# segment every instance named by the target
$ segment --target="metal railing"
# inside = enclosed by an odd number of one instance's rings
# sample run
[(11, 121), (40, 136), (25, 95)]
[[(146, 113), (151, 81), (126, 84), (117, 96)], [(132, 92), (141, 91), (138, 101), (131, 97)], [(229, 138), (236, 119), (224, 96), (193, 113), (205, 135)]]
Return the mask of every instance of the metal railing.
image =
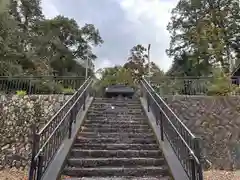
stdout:
[(25, 91), (27, 95), (28, 94), (55, 94), (72, 93), (72, 94), (82, 85), (85, 80), (85, 77), (65, 76), (36, 76), (32, 77), (28, 76), (0, 76), (0, 93), (10, 94), (14, 94), (18, 91)]
[(190, 180), (203, 180), (202, 168), (201, 164), (199, 139), (192, 134), (191, 132), (182, 122), (164, 101), (155, 91), (147, 81), (144, 78), (141, 82), (141, 96), (145, 97), (147, 101), (148, 111), (151, 110), (156, 120), (156, 125), (160, 128), (161, 136), (161, 140), (165, 142), (165, 137), (166, 137), (171, 146), (179, 160), (183, 168)]
[(73, 126), (76, 121), (76, 117), (80, 109), (82, 108), (85, 110), (86, 99), (90, 92), (91, 88), (92, 78), (88, 78), (83, 84), (65, 104), (61, 108), (50, 120), (41, 130), (37, 132), (35, 125), (33, 128), (33, 139), (32, 156), (29, 174), (29, 180), (40, 180), (43, 176), (51, 161), (65, 138), (71, 138), (72, 130)]
[(235, 95), (239, 95), (240, 91), (234, 91), (234, 87), (235, 89), (240, 83), (240, 77), (226, 77), (225, 79), (225, 83), (222, 83), (223, 82), (221, 78), (205, 77), (190, 77), (192, 76), (186, 77), (170, 77), (165, 76), (161, 77), (158, 77), (158, 79), (151, 79), (151, 86), (158, 92), (163, 95), (211, 95), (211, 91), (212, 87), (215, 83), (213, 82), (220, 81), (221, 79), (221, 85), (224, 85), (226, 89), (232, 90), (231, 94)]

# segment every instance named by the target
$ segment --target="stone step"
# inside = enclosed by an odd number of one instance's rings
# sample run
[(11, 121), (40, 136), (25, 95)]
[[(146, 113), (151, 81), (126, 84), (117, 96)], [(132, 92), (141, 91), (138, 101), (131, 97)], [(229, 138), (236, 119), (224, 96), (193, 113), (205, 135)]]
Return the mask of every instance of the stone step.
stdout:
[(92, 167), (96, 168), (97, 167), (99, 168), (108, 166), (115, 167), (135, 167), (154, 166), (159, 166), (164, 165), (164, 158), (70, 158), (69, 160), (68, 158), (67, 165), (69, 167), (78, 167), (87, 168)]
[(107, 98), (101, 99), (95, 98), (94, 100), (94, 104), (96, 102), (108, 102), (123, 103), (127, 103), (125, 102), (130, 103), (134, 103), (139, 104), (140, 102), (140, 100), (138, 99), (121, 99), (111, 98)]
[(153, 178), (169, 180), (169, 172), (162, 152), (157, 141), (153, 131), (143, 110), (139, 99), (135, 100), (130, 100), (120, 99), (122, 100), (103, 98), (95, 98), (87, 114), (86, 119), (80, 129), (66, 160), (65, 168), (63, 169), (62, 174), (69, 176), (68, 180), (75, 177), (81, 177), (80, 180), (87, 180), (87, 178), (98, 180), (142, 180), (142, 178), (147, 177), (147, 180), (157, 180)]
[(94, 138), (80, 137), (79, 137), (74, 141), (77, 143), (94, 143), (92, 144), (99, 143), (120, 143), (137, 144), (153, 144), (158, 142), (153, 138), (96, 138), (98, 139)]
[[(123, 103), (115, 102), (95, 102), (91, 105), (90, 109), (93, 108), (111, 108), (111, 106), (114, 106), (120, 108), (124, 108), (128, 107), (129, 109), (142, 109), (142, 105), (139, 103), (127, 103), (123, 102), (125, 103), (121, 102)], [(129, 108), (130, 106), (131, 108)]]
[(153, 177), (148, 176), (140, 177), (127, 176), (125, 177), (88, 177), (78, 178), (66, 177), (62, 176), (61, 180), (172, 180), (172, 178), (170, 177), (155, 176)]
[(88, 111), (88, 115), (113, 115), (117, 114), (122, 115), (128, 116), (126, 115), (131, 116), (135, 115), (138, 116), (144, 116), (144, 112), (143, 111), (139, 112), (131, 112), (120, 110), (107, 110), (105, 111)]
[[(149, 158), (159, 158), (163, 156), (162, 152), (160, 150), (156, 149), (157, 150), (151, 150), (149, 147), (151, 146), (147, 146), (147, 150), (131, 150), (127, 149), (119, 150), (105, 150), (87, 149), (79, 149), (75, 148), (71, 150), (70, 155), (72, 157), (90, 157), (95, 158), (99, 157), (106, 158), (111, 158), (115, 157), (120, 158), (130, 158), (134, 157)], [(131, 148), (130, 146), (127, 147)], [(156, 148), (155, 146), (154, 148)]]
[(124, 124), (104, 124), (96, 123), (86, 124), (86, 122), (83, 126), (87, 128), (126, 128), (141, 129), (149, 129), (150, 127), (147, 123), (146, 125), (140, 124), (130, 124), (132, 123)]
[(83, 137), (96, 138), (126, 138), (124, 137), (129, 138), (155, 138), (154, 134), (152, 133), (113, 133), (115, 132), (111, 133), (102, 133), (86, 132), (83, 132), (79, 133), (79, 136)]
[(168, 171), (166, 166), (154, 167), (155, 166), (150, 166), (148, 167), (136, 167), (132, 168), (116, 167), (110, 167), (98, 168), (100, 167), (94, 168), (84, 168), (68, 167), (64, 168), (64, 174), (68, 176), (77, 177), (107, 177), (111, 176), (116, 177), (129, 176), (142, 177), (146, 175), (151, 176), (157, 176), (161, 175), (163, 176), (168, 175)]
[(82, 143), (78, 144), (76, 143), (72, 146), (74, 146), (74, 148), (88, 149), (101, 150), (157, 150), (159, 149), (159, 145), (157, 144), (122, 144), (124, 143), (118, 144), (111, 144), (113, 143), (105, 144), (94, 144)]
[(142, 122), (140, 121), (148, 122), (147, 118), (144, 116), (138, 117), (130, 116), (132, 117), (126, 116), (127, 117), (117, 116), (112, 116), (114, 117), (110, 116), (109, 117), (99, 116), (91, 116), (94, 118), (89, 119), (91, 118), (86, 118), (89, 120), (103, 120), (107, 121), (105, 120), (112, 121), (131, 121), (129, 120), (133, 121), (137, 121)]
[[(131, 109), (127, 107), (121, 107), (121, 110), (125, 112), (133, 113), (137, 112), (135, 113), (143, 112), (143, 109), (141, 107), (138, 109)], [(98, 112), (101, 111), (99, 112), (103, 112), (108, 110), (110, 110), (108, 109), (115, 110), (110, 108), (112, 107), (102, 107), (100, 108), (92, 107), (87, 111), (92, 112), (96, 112), (94, 111)], [(116, 107), (118, 111), (118, 109), (120, 108)], [(115, 106), (114, 107), (115, 109)]]
[(88, 113), (88, 115), (106, 115), (104, 116), (109, 115), (113, 115), (117, 114), (118, 115), (133, 116), (133, 115), (136, 116), (134, 115), (139, 116), (143, 116), (145, 115), (144, 112), (140, 111), (142, 112), (136, 112), (120, 111), (121, 110), (107, 111), (108, 110), (104, 111), (93, 111), (89, 110)]
[(80, 132), (87, 132), (104, 133), (114, 133), (112, 132), (121, 133), (127, 132), (130, 133), (150, 133), (152, 132), (151, 128), (144, 128), (146, 129), (141, 128), (135, 129), (132, 127), (119, 128), (115, 127), (103, 127), (99, 128), (95, 127), (96, 128), (91, 128), (83, 126), (82, 125)]
[(102, 113), (104, 114), (87, 114), (86, 118), (91, 120), (94, 119), (107, 119), (105, 118), (112, 119), (124, 119), (128, 120), (133, 119), (145, 119), (147, 118), (143, 115), (132, 115), (116, 114), (106, 114)]
[(152, 132), (152, 129), (150, 128), (144, 128), (146, 129), (141, 128), (135, 129), (132, 127), (119, 128), (113, 127), (109, 127), (95, 128), (91, 128), (82, 126), (80, 132), (92, 132), (107, 133), (117, 132), (122, 133), (122, 132), (137, 133), (148, 133)]
[(128, 107), (131, 106), (142, 107), (141, 103), (139, 102), (135, 102), (131, 101), (133, 102), (127, 101), (93, 101), (92, 106), (90, 107), (94, 107), (96, 106), (100, 107), (112, 105), (113, 106), (125, 107), (128, 106)]
[(142, 121), (144, 120), (140, 121), (134, 120), (121, 120), (117, 119), (119, 120), (114, 119), (116, 120), (106, 119), (107, 120), (103, 119), (100, 120), (94, 119), (90, 120), (86, 120), (85, 119), (84, 124), (99, 124), (97, 123), (102, 124), (136, 124), (136, 125), (140, 124), (144, 125), (148, 125), (148, 121), (146, 120)]
[[(117, 105), (119, 106), (112, 104), (95, 104), (95, 105), (93, 104), (89, 109), (89, 111), (93, 110), (92, 111), (98, 110), (97, 111), (103, 110), (101, 111), (113, 111), (117, 110), (130, 112), (141, 111), (143, 110), (141, 105), (119, 105), (121, 106)], [(113, 108), (114, 106), (114, 110)]]

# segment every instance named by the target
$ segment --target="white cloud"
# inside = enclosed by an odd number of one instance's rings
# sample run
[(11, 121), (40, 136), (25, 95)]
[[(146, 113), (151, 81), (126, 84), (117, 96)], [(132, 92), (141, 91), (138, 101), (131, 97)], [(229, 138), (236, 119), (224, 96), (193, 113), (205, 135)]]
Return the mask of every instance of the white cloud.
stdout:
[(77, 0), (68, 1), (64, 0), (43, 0), (42, 4), (44, 13), (48, 17), (52, 17), (59, 14), (73, 18), (79, 22), (84, 22), (93, 23), (100, 31), (100, 33), (104, 40), (104, 44), (95, 50), (98, 57), (96, 64), (96, 68), (100, 68), (125, 63), (131, 47), (137, 44), (142, 44), (145, 46), (150, 43), (152, 44), (151, 49), (151, 60), (160, 66), (165, 72), (171, 65), (171, 61), (164, 51), (169, 47), (170, 36), (167, 31), (166, 28), (171, 16), (170, 11), (175, 7), (178, 0), (100, 0)]
[(45, 16), (45, 17), (49, 19), (50, 18), (52, 18), (58, 15), (59, 15), (59, 13), (57, 9), (54, 5), (51, 0), (42, 0), (42, 7), (43, 13)]
[[(171, 60), (167, 56), (165, 52), (169, 45), (170, 36), (166, 29), (167, 25), (170, 20), (171, 15), (171, 11), (176, 5), (178, 1), (176, 0), (123, 0), (119, 3), (124, 11), (125, 11), (127, 19), (141, 28), (141, 33), (138, 33), (139, 39), (141, 38), (141, 34), (147, 36), (152, 36), (155, 32), (155, 42), (162, 46), (160, 47), (156, 47), (152, 46), (153, 48), (158, 50), (154, 52), (153, 57), (154, 57), (153, 61), (166, 71), (171, 65)], [(161, 51), (161, 57), (158, 55), (154, 55), (157, 51)], [(151, 27), (147, 26), (151, 23)], [(144, 42), (147, 43), (153, 43), (151, 42)]]
[(108, 59), (101, 59), (101, 61), (97, 61), (95, 64), (96, 66), (96, 70), (101, 68), (110, 67), (114, 66), (116, 64), (114, 64)]

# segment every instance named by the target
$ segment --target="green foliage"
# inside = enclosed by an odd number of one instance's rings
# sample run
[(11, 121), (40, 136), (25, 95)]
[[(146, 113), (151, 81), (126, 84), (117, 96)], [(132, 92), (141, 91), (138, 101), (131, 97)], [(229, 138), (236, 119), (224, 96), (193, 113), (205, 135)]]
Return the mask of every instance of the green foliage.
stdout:
[[(92, 24), (86, 24), (80, 27), (75, 20), (62, 16), (57, 16), (51, 19), (46, 19), (43, 14), (40, 5), (42, 0), (33, 0), (29, 1), (25, 0), (0, 0), (0, 76), (81, 76), (85, 76), (85, 66), (87, 57), (90, 65), (97, 57), (93, 52), (93, 48), (103, 43), (103, 41), (97, 28)], [(62, 84), (46, 80), (42, 81), (37, 81), (32, 84), (26, 84), (26, 89), (38, 93), (61, 93), (63, 91), (67, 93), (73, 92), (69, 89), (63, 90)], [(93, 75), (94, 69), (89, 68), (88, 74)], [(8, 90), (14, 92), (17, 85), (13, 84), (12, 89)]]
[(74, 94), (75, 92), (75, 90), (70, 87), (68, 88), (63, 88), (62, 91), (63, 94), (69, 94), (67, 95), (71, 94)]
[(16, 94), (19, 96), (24, 96), (28, 93), (26, 91), (20, 90), (15, 92), (17, 93)]
[(135, 46), (130, 50), (130, 55), (127, 63), (125, 63), (123, 67), (130, 70), (132, 75), (135, 80), (136, 81), (140, 81), (141, 77), (147, 72), (145, 68), (145, 64), (147, 61), (148, 57), (147, 53), (147, 49), (143, 46), (139, 44)]
[(162, 94), (193, 94), (224, 95), (237, 94), (240, 90), (236, 85), (233, 85), (230, 77), (230, 73), (234, 65), (232, 61), (239, 62), (240, 53), (239, 42), (240, 36), (239, 32), (240, 26), (240, 8), (238, 0), (221, 0), (217, 1), (201, 0), (203, 1), (195, 0), (181, 0), (172, 11), (172, 16), (167, 28), (171, 36), (170, 46), (166, 51), (169, 57), (173, 58), (173, 65), (165, 75), (169, 77), (163, 80), (158, 86), (158, 90), (162, 92)]
[(101, 79), (95, 83), (94, 88), (98, 95), (101, 95), (106, 87), (110, 85), (123, 84), (131, 87), (135, 87), (135, 83), (130, 70), (120, 66), (114, 66), (116, 67), (109, 68), (105, 68), (101, 73)]
[(213, 77), (211, 81), (211, 83), (208, 87), (208, 90), (206, 94), (210, 96), (224, 96), (233, 94), (235, 90), (237, 90), (238, 87), (236, 85), (232, 84), (231, 76), (227, 75), (223, 72), (221, 68), (215, 68), (213, 71)]
[(133, 80), (131, 72), (128, 69), (120, 67), (114, 67), (113, 69), (111, 68), (106, 69), (106, 70), (108, 74), (105, 74), (105, 76), (103, 76), (101, 80), (103, 82), (101, 83), (103, 87), (107, 87), (108, 85), (123, 84), (130, 86), (134, 86), (134, 80)]
[(49, 80), (43, 80), (45, 81), (35, 82), (35, 86), (33, 87), (35, 87), (34, 92), (38, 93), (49, 94), (61, 94), (63, 90), (64, 89), (62, 85), (53, 81)]
[(232, 84), (232, 83), (229, 77), (218, 77), (213, 80), (213, 82), (210, 87), (208, 87), (207, 95), (212, 96), (222, 96), (231, 95), (236, 89), (237, 91), (237, 86)]
[(80, 64), (76, 62), (76, 59), (85, 61), (88, 56), (90, 61), (94, 61), (98, 57), (92, 52), (92, 47), (97, 46), (103, 43), (103, 41), (98, 30), (91, 24), (86, 24), (80, 28), (76, 21), (63, 16), (58, 16), (52, 19), (45, 19), (40, 6), (41, 0), (35, 0), (30, 1), (22, 0), (17, 1), (13, 0), (0, 0), (0, 76), (12, 76), (16, 75), (21, 76), (31, 75), (35, 76), (48, 75), (53, 75), (66, 76), (70, 75), (79, 76), (83, 76), (85, 72), (85, 68)]
[(225, 73), (229, 73), (233, 65), (233, 59), (237, 59), (232, 55), (234, 54), (238, 57), (240, 57), (239, 40), (240, 36), (239, 32), (240, 26), (240, 8), (238, 0), (224, 0), (214, 1), (204, 0), (200, 1), (196, 0), (189, 1), (185, 0), (181, 0), (173, 10), (171, 20), (168, 26), (168, 31), (170, 32), (171, 36), (170, 46), (167, 52), (170, 57), (173, 57), (174, 61), (171, 70), (169, 71), (169, 75), (187, 76), (209, 76), (213, 68), (215, 68), (217, 64), (220, 64)]
[[(130, 50), (130, 55), (127, 60), (127, 61), (123, 66), (123, 68), (129, 69), (127, 70), (131, 73), (135, 83), (137, 83), (141, 80), (142, 76), (147, 76), (147, 79), (148, 78), (155, 79), (155, 80), (164, 75), (164, 72), (153, 62), (148, 63), (148, 52), (146, 48), (143, 45), (139, 44), (135, 46)], [(148, 77), (149, 75), (149, 66), (150, 65), (150, 72), (151, 72), (150, 77)]]

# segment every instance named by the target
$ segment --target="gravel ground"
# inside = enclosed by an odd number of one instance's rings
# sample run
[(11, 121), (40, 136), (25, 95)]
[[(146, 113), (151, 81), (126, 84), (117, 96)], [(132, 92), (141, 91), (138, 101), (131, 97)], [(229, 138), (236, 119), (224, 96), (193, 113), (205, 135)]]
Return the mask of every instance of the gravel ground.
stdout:
[(4, 169), (6, 170), (1, 170), (0, 173), (0, 180), (28, 180), (27, 173), (26, 171), (21, 171), (14, 169)]
[(240, 171), (234, 171), (236, 172), (228, 171), (212, 170), (204, 172), (204, 180), (240, 180)]
[[(212, 171), (208, 171), (204, 172), (204, 180), (240, 180), (240, 171), (230, 172), (231, 171), (226, 171), (210, 170)], [(25, 171), (19, 171), (15, 169), (8, 169), (4, 170), (1, 170), (0, 173), (0, 180), (28, 180), (27, 176), (27, 172)]]

